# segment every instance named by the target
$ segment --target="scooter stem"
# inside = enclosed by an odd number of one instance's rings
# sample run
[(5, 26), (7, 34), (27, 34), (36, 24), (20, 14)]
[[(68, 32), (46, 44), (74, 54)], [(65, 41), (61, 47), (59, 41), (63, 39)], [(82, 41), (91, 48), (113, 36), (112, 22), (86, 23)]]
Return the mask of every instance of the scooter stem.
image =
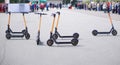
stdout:
[(27, 27), (25, 17), (23, 12), (23, 16), (25, 28)]
[(110, 13), (108, 13), (109, 19), (112, 26), (113, 26), (112, 19), (110, 15)]
[(8, 23), (8, 25), (10, 25), (10, 21), (11, 13), (9, 11)]
[(53, 32), (55, 20), (56, 14), (53, 14), (54, 19), (53, 19), (51, 31), (49, 32)]

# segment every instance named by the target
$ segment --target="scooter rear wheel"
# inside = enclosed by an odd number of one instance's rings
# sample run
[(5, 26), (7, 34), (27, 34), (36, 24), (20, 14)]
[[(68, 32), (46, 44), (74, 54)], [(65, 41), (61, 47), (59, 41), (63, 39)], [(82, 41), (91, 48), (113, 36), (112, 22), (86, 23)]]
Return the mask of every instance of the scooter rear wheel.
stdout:
[(78, 39), (72, 39), (71, 41), (73, 46), (76, 46), (78, 43)]
[(115, 36), (117, 35), (117, 31), (116, 30), (112, 30), (112, 35)]
[(52, 46), (53, 44), (53, 40), (51, 39), (50, 38), (47, 42), (48, 47), (49, 46)]
[(97, 36), (98, 32), (97, 30), (93, 30), (92, 33), (94, 36)]
[(78, 33), (74, 33), (73, 36), (76, 40), (79, 36), (79, 34)]
[(9, 33), (7, 33), (6, 36), (7, 39), (10, 39), (11, 38), (11, 34)]

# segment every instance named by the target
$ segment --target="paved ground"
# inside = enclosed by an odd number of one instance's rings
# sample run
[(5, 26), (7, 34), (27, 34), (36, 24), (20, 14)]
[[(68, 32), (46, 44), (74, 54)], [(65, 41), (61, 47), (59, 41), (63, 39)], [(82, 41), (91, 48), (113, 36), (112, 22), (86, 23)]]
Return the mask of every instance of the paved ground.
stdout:
[[(50, 14), (59, 10), (53, 9), (49, 11), (50, 12), (45, 11), (48, 15), (43, 16), (42, 18), (41, 37), (42, 43), (43, 41), (45, 45), (43, 46), (37, 46), (36, 43), (37, 30), (38, 28), (39, 16), (34, 14), (34, 13), (27, 14), (25, 15), (27, 22), (28, 30), (31, 35), (31, 36), (30, 40), (25, 40), (25, 38), (18, 38), (16, 39), (12, 38), (11, 40), (7, 40), (5, 37), (5, 31), (7, 28), (7, 21), (8, 15), (3, 13), (0, 14), (0, 59), (0, 65), (120, 65), (120, 51), (119, 53), (120, 45), (120, 20), (118, 19), (120, 16), (112, 14), (113, 22), (114, 25), (116, 30), (117, 30), (118, 34), (117, 36), (107, 35), (102, 35), (94, 36), (91, 34), (92, 30), (96, 29), (99, 31), (109, 31), (111, 27), (107, 14), (102, 13), (104, 12), (93, 12), (81, 10), (72, 10), (64, 9), (60, 10), (61, 14), (61, 16), (58, 31), (63, 35), (71, 35), (75, 32), (78, 32), (80, 35), (79, 39), (79, 43), (77, 46), (67, 45), (59, 45), (55, 44), (51, 47), (47, 46), (46, 43), (46, 42), (49, 38), (49, 33), (51, 26), (53, 17)], [(22, 16), (21, 14), (12, 14), (11, 23), (11, 27), (13, 31), (19, 31), (23, 29), (24, 27)], [(63, 40), (62, 41), (69, 41), (69, 39), (65, 39), (67, 40)], [(58, 41), (61, 41), (61, 40), (60, 38)]]
[[(99, 17), (108, 18), (108, 14), (103, 12), (104, 11), (95, 11), (83, 10), (76, 10), (76, 11), (90, 15), (95, 15), (93, 16)], [(113, 14), (111, 11), (111, 16), (113, 20), (120, 21), (120, 15), (116, 14)]]

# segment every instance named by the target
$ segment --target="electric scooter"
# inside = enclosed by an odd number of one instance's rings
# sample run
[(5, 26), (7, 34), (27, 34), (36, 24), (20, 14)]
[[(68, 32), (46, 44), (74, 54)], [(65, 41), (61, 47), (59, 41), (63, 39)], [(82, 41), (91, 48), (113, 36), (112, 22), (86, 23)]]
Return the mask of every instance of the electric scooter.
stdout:
[(34, 14), (39, 14), (40, 16), (40, 20), (38, 28), (38, 34), (37, 39), (36, 42), (37, 40), (37, 45), (43, 45), (43, 44), (40, 39), (40, 31), (42, 20), (42, 15), (48, 15), (45, 13), (36, 13)]
[(108, 14), (112, 28), (111, 27), (110, 31), (106, 32), (98, 32), (97, 30), (93, 30), (92, 33), (94, 36), (97, 36), (97, 34), (108, 34), (112, 33), (113, 36), (116, 36), (117, 34), (117, 32), (114, 28), (114, 26), (112, 22), (112, 19), (109, 12)]
[(58, 16), (55, 29), (55, 34), (54, 32), (53, 36), (56, 40), (58, 37), (63, 38), (73, 38), (78, 39), (79, 35), (78, 33), (74, 33), (73, 36), (61, 36), (57, 30), (58, 29), (58, 25), (60, 17), (60, 12), (57, 12)]
[(56, 41), (56, 40), (53, 36), (54, 23), (55, 23), (56, 14), (53, 14), (53, 18), (54, 16), (51, 29), (50, 34), (50, 39), (48, 39), (47, 44), (48, 46), (52, 46), (54, 42), (57, 44), (73, 44), (71, 45), (76, 46), (78, 43), (79, 42), (78, 39), (74, 38), (76, 39), (73, 38), (71, 41), (65, 42), (60, 42)]
[(10, 23), (11, 13), (9, 11), (8, 24), (8, 29), (6, 31), (6, 38), (8, 39), (15, 38), (19, 37), (17, 38), (23, 38), (25, 36), (26, 39), (28, 40), (30, 38), (30, 34), (28, 33), (28, 29), (26, 24), (25, 15), (24, 17), (25, 12), (21, 13), (23, 14), (24, 23), (25, 27), (25, 29), (20, 32), (13, 32), (10, 27)]

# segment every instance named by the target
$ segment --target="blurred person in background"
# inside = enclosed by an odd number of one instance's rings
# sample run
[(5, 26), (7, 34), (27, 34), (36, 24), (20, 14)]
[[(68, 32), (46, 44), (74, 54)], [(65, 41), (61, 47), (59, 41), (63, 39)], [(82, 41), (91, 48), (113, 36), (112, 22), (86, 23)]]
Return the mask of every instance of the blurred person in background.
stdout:
[(46, 3), (46, 10), (49, 11), (50, 4), (48, 3)]
[(40, 6), (41, 11), (43, 11), (45, 7), (45, 4), (43, 3), (41, 3)]
[(103, 10), (105, 14), (107, 10), (107, 5), (105, 1), (103, 4)]
[(119, 0), (118, 7), (118, 13), (120, 16), (120, 2)]

